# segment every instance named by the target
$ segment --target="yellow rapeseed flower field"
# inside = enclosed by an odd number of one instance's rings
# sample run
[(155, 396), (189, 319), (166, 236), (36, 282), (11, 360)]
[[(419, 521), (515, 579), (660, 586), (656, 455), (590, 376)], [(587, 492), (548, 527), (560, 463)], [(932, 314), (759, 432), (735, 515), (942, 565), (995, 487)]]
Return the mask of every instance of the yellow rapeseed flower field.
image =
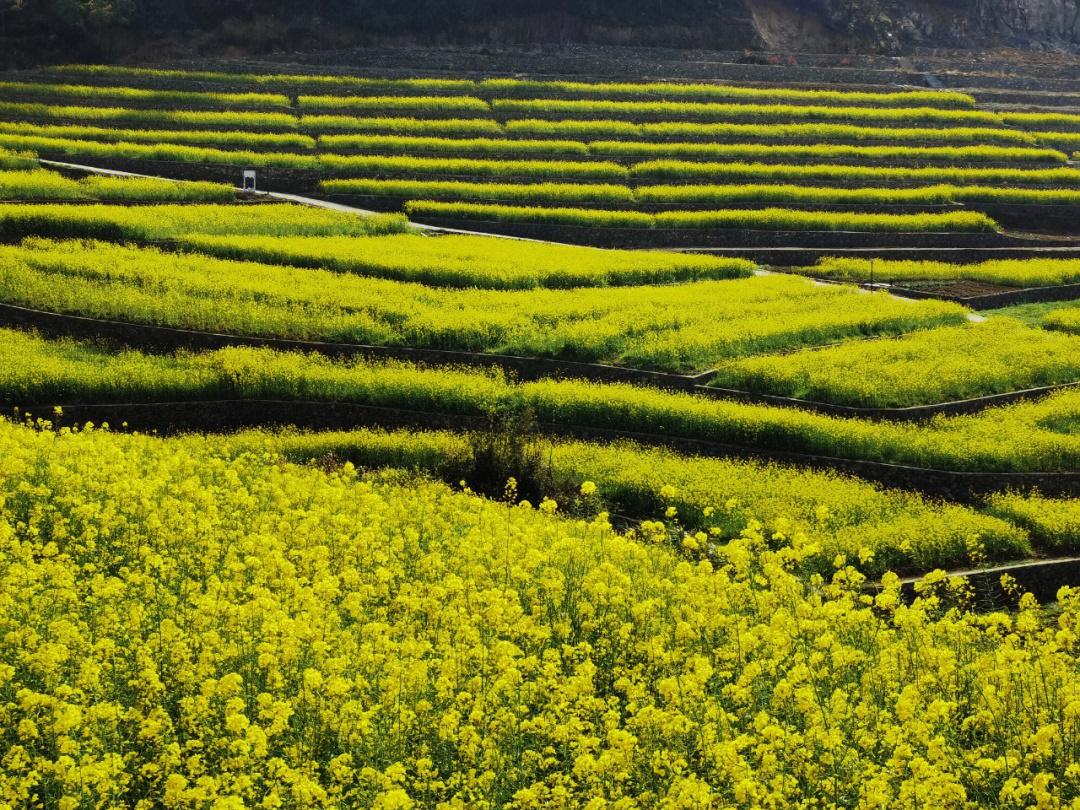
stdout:
[(195, 438), (165, 440), (92, 431), (51, 433), (0, 422), (0, 746), (0, 806), (276, 808), (804, 807), (1077, 807), (1080, 771), (1074, 739), (1080, 731), (1080, 678), (1076, 665), (1080, 594), (1064, 587), (1053, 615), (1025, 597), (1014, 612), (974, 613), (963, 606), (963, 591), (930, 577), (922, 598), (906, 606), (891, 575), (877, 595), (861, 592), (862, 577), (840, 557), (834, 576), (802, 581), (789, 570), (800, 560), (800, 537), (777, 541), (775, 529), (753, 521), (714, 563), (673, 547), (665, 525), (648, 523), (634, 536), (614, 532), (603, 515), (591, 522), (562, 519), (556, 505), (499, 504), (420, 480), (360, 478), (350, 465), (331, 472), (287, 464), (266, 448), (229, 458)]
[[(481, 80), (416, 66), (425, 78), (381, 78), (362, 62), (321, 75), (67, 65), (15, 73), (0, 83), (0, 292), (8, 325), (81, 323), (91, 343), (0, 328), (0, 810), (1080, 810), (1080, 588), (1062, 587), (1042, 606), (1008, 577), (967, 579), (941, 571), (1073, 554), (1080, 543), (1080, 499), (1060, 497), (1080, 463), (1080, 389), (927, 422), (877, 421), (752, 402), (743, 394), (564, 378), (546, 358), (700, 375), (695, 381), (843, 404), (905, 406), (1080, 380), (1080, 307), (1053, 302), (1017, 305), (980, 323), (955, 302), (909, 300), (755, 266), (794, 264), (851, 229), (851, 257), (918, 244), (938, 259), (964, 244), (1020, 255), (1033, 228), (1064, 229), (1080, 195), (1078, 114), (988, 110), (985, 93), (767, 86), (765, 65), (715, 65), (716, 82), (587, 81), (586, 60), (543, 81), (502, 69)], [(547, 224), (568, 243), (585, 235), (577, 226), (627, 228), (675, 251), (615, 251), (459, 234), (432, 236), (398, 214), (277, 204), (219, 182), (180, 183), (146, 177), (78, 177), (68, 161), (166, 177), (239, 181), (242, 167), (259, 169), (259, 189), (362, 198), (357, 205), (443, 219)], [(1056, 286), (1080, 281), (1078, 259), (1012, 259), (963, 264), (847, 258), (790, 270), (839, 280)], [(348, 358), (247, 346), (157, 354), (136, 345), (146, 326), (351, 344)], [(919, 495), (838, 472), (883, 473), (881, 463), (917, 468), (891, 479), (931, 487), (951, 473), (1021, 473), (977, 480), (1018, 487), (967, 501), (962, 486)], [(462, 430), (224, 430), (235, 414), (246, 423), (450, 425)], [(449, 365), (434, 349), (520, 355), (496, 368)], [(160, 436), (191, 412), (207, 418), (207, 433)], [(81, 426), (85, 404), (131, 422)], [(744, 259), (699, 252), (720, 236)], [(474, 54), (469, 63), (509, 66), (511, 54)], [(840, 65), (796, 66), (790, 68), (841, 79)], [(596, 376), (671, 382), (625, 370)], [(123, 328), (54, 315), (125, 321)]]

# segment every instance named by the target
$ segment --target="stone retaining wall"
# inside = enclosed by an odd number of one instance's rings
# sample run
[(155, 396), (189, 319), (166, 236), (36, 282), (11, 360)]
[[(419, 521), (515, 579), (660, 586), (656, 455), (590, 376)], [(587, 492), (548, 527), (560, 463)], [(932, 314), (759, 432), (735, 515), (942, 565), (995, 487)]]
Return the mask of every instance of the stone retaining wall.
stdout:
[[(191, 431), (218, 432), (250, 427), (291, 425), (308, 430), (339, 430), (365, 426), (434, 430), (479, 428), (486, 422), (481, 415), (436, 413), (344, 403), (271, 400), (216, 400), (201, 402), (90, 404), (44, 402), (35, 407), (24, 407), (21, 412), (52, 420), (56, 426), (76, 426), (91, 422), (147, 432), (155, 430), (163, 434)], [(688, 454), (765, 460), (809, 468), (837, 471), (899, 489), (906, 489), (957, 502), (972, 502), (988, 494), (1009, 489), (1022, 491), (1036, 488), (1048, 497), (1080, 494), (1080, 473), (1055, 472), (1035, 473), (983, 473), (946, 471), (725, 444), (682, 437), (576, 425), (541, 423), (540, 428), (549, 435), (603, 442), (626, 439), (653, 446), (665, 446)], [(53, 415), (53, 405), (62, 405), (62, 415)]]
[(877, 288), (888, 290), (891, 294), (914, 299), (925, 300), (929, 299), (953, 301), (975, 310), (987, 310), (1027, 303), (1043, 303), (1075, 300), (1080, 299), (1080, 284), (1070, 284), (1053, 286), (1018, 289), (1014, 291), (969, 297), (962, 297), (940, 294), (930, 291), (907, 289), (903, 287), (884, 285), (873, 285)]
[(430, 366), (467, 366), (500, 368), (521, 381), (565, 377), (608, 383), (628, 383), (649, 385), (666, 389), (689, 391), (700, 379), (702, 375), (683, 375), (599, 364), (530, 357), (419, 348), (280, 339), (207, 332), (54, 313), (0, 303), (0, 325), (11, 328), (33, 329), (50, 337), (67, 337), (83, 340), (104, 340), (150, 353), (173, 352), (180, 350), (205, 351), (234, 346), (270, 348), (274, 350), (312, 352), (331, 357), (358, 357), (399, 360)]

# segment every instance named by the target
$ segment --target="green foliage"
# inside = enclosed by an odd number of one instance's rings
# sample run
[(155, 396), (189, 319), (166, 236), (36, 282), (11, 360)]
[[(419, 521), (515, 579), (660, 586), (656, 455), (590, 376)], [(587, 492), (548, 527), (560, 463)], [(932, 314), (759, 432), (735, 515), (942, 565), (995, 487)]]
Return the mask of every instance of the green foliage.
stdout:
[(485, 416), (494, 409), (503, 414), (534, 412), (539, 422), (651, 433), (772, 450), (791, 451), (943, 469), (983, 471), (1036, 471), (1075, 470), (1080, 462), (1080, 393), (1071, 392), (962, 417), (938, 419), (924, 425), (884, 423), (832, 417), (791, 409), (737, 403), (620, 384), (599, 384), (570, 380), (550, 380), (513, 384), (497, 373), (420, 368), (409, 364), (330, 360), (319, 356), (235, 348), (195, 355), (163, 357), (80, 346), (63, 341), (44, 341), (18, 332), (0, 331), (0, 348), (6, 361), (0, 368), (0, 395), (6, 403), (40, 407), (74, 401), (123, 402), (242, 398), (295, 399), (350, 402), (414, 410)]
[(470, 92), (476, 85), (473, 81), (457, 79), (395, 79), (367, 78), (343, 75), (270, 74), (143, 68), (112, 65), (73, 65), (67, 64), (47, 67), (51, 73), (103, 79), (147, 79), (155, 81), (182, 80), (209, 83), (225, 83), (231, 85), (249, 84), (259, 86), (279, 86), (291, 89), (304, 88), (363, 90), (369, 92), (405, 92), (426, 93)]
[(904, 232), (989, 232), (997, 230), (997, 224), (984, 214), (966, 211), (926, 214), (871, 214), (840, 212), (825, 212), (766, 208), (755, 210), (684, 211), (665, 212), (656, 216), (656, 227), (679, 228), (741, 228), (783, 230), (870, 231)]
[(1063, 150), (1071, 149), (1075, 149), (1080, 146), (1080, 132), (1035, 132), (1030, 136), (1040, 145), (1052, 147)]
[(214, 83), (284, 86), (289, 88), (322, 87), (371, 92), (388, 91), (404, 93), (455, 92), (467, 93), (480, 91), (486, 96), (535, 96), (668, 99), (675, 98), (750, 99), (895, 107), (926, 106), (948, 108), (956, 107), (973, 108), (977, 105), (973, 97), (963, 93), (923, 91), (875, 92), (806, 90), (748, 87), (709, 83), (597, 83), (508, 79), (489, 79), (479, 82), (456, 79), (388, 79), (335, 75), (229, 73), (212, 71), (168, 70), (97, 65), (64, 65), (51, 68), (52, 72), (64, 75), (112, 79), (150, 79), (158, 81), (173, 79)]
[(775, 103), (835, 104), (852, 106), (974, 108), (977, 101), (970, 95), (950, 92), (938, 93), (930, 91), (872, 92), (753, 87), (720, 84), (659, 82), (643, 83), (596, 83), (507, 79), (488, 79), (479, 83), (478, 90), (493, 96), (616, 99), (620, 98), (651, 99), (659, 102), (683, 98), (738, 100), (758, 100)]
[(776, 230), (887, 231), (896, 232), (993, 231), (997, 227), (993, 220), (977, 212), (950, 212), (938, 214), (869, 214), (842, 212), (789, 210), (772, 208), (750, 210), (674, 211), (654, 215), (641, 212), (552, 207), (527, 207), (432, 201), (408, 201), (405, 206), (406, 213), (412, 218), (446, 220), (470, 220), (551, 224), (591, 227), (652, 228), (734, 228)]
[[(675, 122), (643, 123), (639, 126), (621, 122), (633, 128), (633, 132), (612, 134), (630, 134), (649, 137), (677, 137), (722, 140), (786, 140), (816, 143), (823, 141), (917, 141), (969, 143), (1014, 143), (1035, 144), (1036, 140), (1032, 135), (1012, 129), (989, 127), (960, 127), (954, 126), (928, 127), (861, 126), (846, 124), (807, 123), (782, 123), (754, 124)], [(516, 123), (525, 122), (507, 122), (508, 130)]]
[(155, 90), (122, 87), (56, 84), (6, 81), (0, 83), (0, 93), (12, 96), (53, 98), (58, 99), (84, 99), (135, 102), (151, 105), (174, 106), (190, 105), (204, 107), (243, 108), (278, 107), (289, 107), (289, 99), (281, 94), (248, 93), (244, 94)]
[(901, 281), (916, 282), (951, 281), (964, 279), (1017, 287), (1051, 286), (1080, 283), (1080, 260), (1074, 259), (1031, 258), (997, 260), (968, 264), (904, 260), (875, 260), (871, 266), (871, 260), (833, 257), (824, 257), (815, 265), (794, 270), (810, 275), (848, 281), (869, 281), (872, 271), (876, 280), (884, 282)]
[(316, 143), (314, 138), (294, 133), (283, 134), (239, 131), (118, 129), (75, 125), (61, 125), (55, 126), (27, 123), (0, 122), (0, 134), (59, 139), (141, 143), (209, 145), (236, 147), (287, 149), (313, 149)]
[(625, 117), (630, 118), (662, 117), (668, 120), (717, 121), (742, 121), (749, 120), (772, 121), (830, 121), (889, 122), (946, 125), (996, 124), (1001, 121), (996, 114), (984, 111), (940, 109), (928, 107), (903, 107), (897, 108), (768, 104), (738, 104), (671, 102), (648, 102), (603, 100), (513, 99), (494, 99), (490, 107), (497, 113), (529, 116), (558, 115), (591, 118)]
[(766, 180), (818, 181), (900, 183), (919, 182), (970, 184), (997, 183), (1023, 185), (1049, 185), (1074, 186), (1080, 185), (1080, 171), (1070, 168), (1034, 169), (1000, 168), (926, 167), (921, 168), (856, 166), (822, 164), (808, 165), (749, 163), (713, 163), (667, 160), (657, 160), (636, 164), (632, 169), (632, 177), (661, 179)]
[(362, 150), (368, 152), (459, 152), (527, 154), (531, 153), (550, 154), (559, 153), (585, 155), (592, 150), (583, 142), (559, 140), (517, 140), (482, 138), (444, 138), (366, 135), (324, 135), (319, 138), (319, 148), (332, 149)]
[[(31, 241), (22, 247), (0, 248), (0, 300), (45, 310), (208, 331), (276, 337), (524, 355), (679, 371), (704, 371), (723, 358), (825, 343), (860, 335), (891, 334), (964, 320), (964, 311), (953, 303), (904, 301), (882, 294), (867, 296), (840, 285), (824, 287), (787, 275), (657, 286), (549, 290), (446, 289), (344, 273), (230, 261), (111, 245)], [(635, 253), (622, 267), (691, 267), (701, 259), (682, 260)], [(724, 260), (699, 265), (729, 274), (745, 273), (746, 264)], [(478, 256), (499, 256), (512, 242), (482, 248), (482, 242), (472, 246)], [(296, 218), (282, 224), (282, 235), (315, 230)], [(587, 250), (573, 254), (595, 258), (598, 277), (611, 253)], [(401, 262), (397, 272), (411, 269), (419, 278), (436, 274), (436, 269)], [(222, 233), (241, 234), (242, 222), (222, 220)], [(560, 252), (539, 250), (533, 272)], [(515, 264), (503, 256), (502, 265), (511, 274)]]
[(0, 134), (0, 148), (30, 149), (43, 154), (55, 154), (85, 158), (119, 158), (221, 164), (241, 166), (270, 166), (275, 167), (316, 169), (321, 166), (320, 157), (313, 154), (304, 154), (226, 150), (165, 142), (150, 144), (88, 140), (75, 140), (27, 135)]
[(130, 207), (103, 205), (66, 206), (61, 204), (0, 205), (0, 238), (8, 242), (28, 236), (128, 240), (152, 240), (169, 239), (191, 233), (217, 234), (326, 235), (356, 235), (405, 232), (410, 228), (399, 214), (367, 217), (287, 204), (269, 204), (253, 206), (211, 205), (165, 205)]
[(633, 211), (620, 211), (559, 207), (533, 207), (413, 200), (405, 203), (405, 211), (411, 219), (468, 220), (519, 223), (532, 223), (592, 227), (653, 228), (656, 224), (656, 215)]
[(223, 202), (235, 199), (235, 190), (227, 185), (208, 182), (191, 182), (183, 183), (146, 178), (106, 177), (93, 175), (74, 180), (43, 168), (29, 171), (0, 171), (0, 200), (104, 200), (127, 201), (178, 201)]
[(1034, 131), (1039, 131), (1060, 128), (1071, 130), (1080, 130), (1080, 115), (1072, 113), (1053, 113), (1045, 112), (1004, 112), (1000, 114), (1002, 121), (1008, 125)]
[(353, 179), (322, 180), (319, 185), (320, 190), (329, 194), (348, 194), (403, 197), (423, 200), (460, 199), (502, 200), (528, 202), (556, 202), (579, 203), (586, 202), (633, 203), (635, 196), (629, 186), (594, 183), (586, 184), (544, 183), (521, 184), (515, 183), (478, 183), (446, 181)]
[(906, 407), (974, 398), (987, 395), (1080, 381), (1080, 337), (1033, 329), (1004, 317), (981, 323), (943, 327), (910, 333), (894, 339), (849, 342), (826, 348), (735, 360), (722, 365), (712, 385), (836, 404), (869, 407)]
[(305, 130), (316, 132), (329, 131), (341, 131), (403, 135), (437, 136), (458, 135), (470, 136), (499, 135), (503, 133), (502, 125), (491, 119), (431, 119), (400, 117), (363, 117), (332, 115), (304, 115), (300, 121)]
[(183, 246), (221, 258), (265, 262), (435, 285), (497, 289), (568, 288), (583, 286), (616, 286), (660, 284), (706, 279), (725, 279), (750, 276), (753, 264), (739, 259), (651, 252), (604, 250), (466, 236), (442, 236), (400, 235), (362, 238), (346, 237), (206, 236), (197, 234), (182, 238)]
[(1003, 163), (1044, 162), (1064, 163), (1068, 157), (1062, 152), (1050, 149), (991, 146), (983, 145), (962, 147), (954, 146), (922, 147), (906, 146), (860, 146), (828, 144), (789, 145), (697, 143), (647, 143), (631, 141), (598, 141), (588, 144), (589, 151), (595, 154), (622, 157), (677, 157), (697, 160), (714, 159), (737, 161), (755, 160), (768, 161), (829, 160), (869, 160), (873, 161), (974, 163), (983, 162)]
[(339, 109), (373, 111), (423, 110), (424, 112), (451, 113), (487, 113), (489, 109), (488, 104), (481, 99), (463, 96), (318, 96), (302, 95), (297, 98), (300, 109)]
[(35, 169), (39, 166), (37, 155), (32, 152), (15, 152), (4, 149), (0, 149), (0, 170), (30, 170)]
[(358, 174), (377, 175), (383, 174), (420, 175), (434, 174), (471, 176), (546, 177), (584, 179), (588, 178), (625, 180), (630, 175), (626, 168), (612, 162), (602, 161), (581, 162), (530, 160), (498, 160), (455, 158), (428, 158), (385, 156), (350, 156), (323, 154), (317, 159), (320, 168)]
[(692, 184), (674, 185), (645, 185), (634, 189), (635, 199), (640, 202), (703, 203), (776, 202), (812, 204), (831, 204), (940, 205), (952, 203), (1005, 203), (1055, 205), (1080, 205), (1080, 189), (1004, 188), (980, 186), (959, 186), (944, 184), (903, 188), (873, 187), (852, 188), (811, 186), (788, 184), (761, 184), (747, 183), (727, 185)]
[(1049, 329), (1062, 331), (1080, 335), (1080, 310), (1075, 305), (1052, 310), (1045, 314), (1041, 322), (1043, 326)]
[(15, 117), (59, 121), (73, 121), (117, 124), (209, 128), (231, 127), (237, 129), (250, 129), (287, 130), (296, 128), (299, 120), (296, 116), (283, 112), (225, 111), (198, 111), (167, 109), (84, 106), (60, 106), (35, 103), (17, 103), (2, 101), (0, 105), (0, 114)]
[(528, 119), (509, 119), (505, 124), (507, 133), (515, 135), (537, 135), (588, 138), (618, 137), (645, 140), (651, 138), (690, 138), (719, 141), (740, 141), (755, 142), (765, 140), (797, 141), (811, 144), (826, 141), (924, 141), (950, 143), (977, 143), (1037, 144), (1035, 136), (1012, 129), (985, 127), (918, 127), (860, 126), (848, 124), (770, 122), (766, 124), (724, 123), (704, 123), (691, 121), (643, 122), (639, 123), (623, 120)]
[(643, 126), (628, 121), (608, 120), (560, 120), (536, 119), (506, 120), (505, 127), (507, 134), (518, 136), (525, 135), (533, 136), (538, 135), (580, 138), (627, 136), (640, 137), (643, 133)]
[(499, 160), (456, 158), (426, 158), (387, 156), (282, 153), (226, 150), (167, 143), (143, 144), (72, 140), (0, 133), (0, 148), (27, 149), (41, 153), (88, 157), (112, 157), (250, 166), (258, 166), (333, 171), (355, 174), (423, 174), (624, 179), (628, 176), (628, 169), (611, 162), (601, 161), (584, 162), (529, 160)]

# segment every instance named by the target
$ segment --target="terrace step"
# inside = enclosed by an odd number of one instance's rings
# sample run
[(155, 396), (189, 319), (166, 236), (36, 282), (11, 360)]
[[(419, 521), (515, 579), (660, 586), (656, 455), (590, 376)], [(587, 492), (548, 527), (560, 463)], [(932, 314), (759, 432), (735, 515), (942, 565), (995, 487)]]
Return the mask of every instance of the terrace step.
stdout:
[[(254, 427), (295, 426), (302, 429), (338, 430), (362, 427), (440, 429), (481, 429), (486, 422), (486, 417), (370, 406), (350, 403), (303, 400), (230, 399), (188, 402), (126, 403), (93, 404), (50, 402), (44, 407), (21, 408), (20, 413), (51, 414), (53, 405), (61, 407), (61, 413), (49, 417), (57, 427), (107, 422), (116, 426), (126, 422), (128, 429), (166, 434), (191, 431), (212, 433)], [(1008, 490), (1027, 491), (1036, 490), (1050, 497), (1080, 493), (1080, 472), (1009, 473), (958, 472), (735, 445), (657, 434), (570, 424), (540, 423), (539, 428), (548, 435), (603, 441), (628, 440), (647, 446), (669, 447), (682, 452), (713, 457), (763, 460), (852, 475), (887, 486), (911, 490), (952, 501), (975, 502), (985, 495)]]
[(1004, 259), (1080, 259), (1080, 247), (897, 247), (893, 246), (816, 248), (783, 246), (732, 246), (723, 248), (703, 246), (663, 248), (681, 252), (708, 253), (721, 253), (725, 256), (748, 259), (762, 265), (782, 267), (809, 266), (817, 263), (819, 259), (829, 256), (868, 259), (927, 261), (953, 263), (974, 263)]

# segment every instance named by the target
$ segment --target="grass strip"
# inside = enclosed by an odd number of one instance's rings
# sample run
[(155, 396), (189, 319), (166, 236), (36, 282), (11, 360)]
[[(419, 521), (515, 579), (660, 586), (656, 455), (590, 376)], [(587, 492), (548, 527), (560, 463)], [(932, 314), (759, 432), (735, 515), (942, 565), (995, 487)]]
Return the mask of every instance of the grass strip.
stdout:
[(265, 85), (283, 85), (291, 88), (302, 87), (362, 89), (374, 91), (447, 92), (471, 92), (477, 85), (470, 80), (420, 78), (398, 79), (370, 78), (342, 75), (320, 75), (269, 73), (239, 73), (216, 71), (143, 68), (109, 65), (55, 65), (44, 69), (63, 75), (77, 75), (98, 78), (114, 79), (119, 78), (161, 80), (187, 80), (192, 82)]
[(147, 178), (108, 177), (92, 175), (75, 180), (44, 169), (0, 171), (0, 200), (51, 200), (178, 201), (223, 202), (235, 200), (236, 191), (228, 185), (208, 182), (177, 182)]
[(668, 120), (735, 121), (755, 120), (792, 122), (799, 121), (891, 122), (945, 125), (999, 124), (1002, 120), (994, 113), (978, 110), (959, 110), (922, 107), (889, 108), (822, 106), (804, 106), (777, 104), (727, 104), (713, 103), (532, 99), (495, 99), (490, 104), (495, 113), (532, 116), (563, 115), (604, 118), (615, 117), (637, 118), (653, 116)]
[(977, 163), (981, 162), (1008, 163), (1042, 162), (1063, 163), (1068, 159), (1065, 153), (1053, 149), (993, 146), (984, 145), (959, 147), (953, 146), (926, 147), (886, 146), (861, 146), (826, 144), (794, 145), (681, 143), (654, 143), (630, 141), (595, 141), (588, 144), (589, 151), (594, 154), (618, 157), (710, 158), (734, 161), (763, 160), (868, 160), (892, 162), (912, 162), (935, 161), (963, 163)]
[(1051, 185), (1070, 187), (1080, 185), (1080, 171), (1070, 168), (1035, 169), (943, 167), (880, 167), (821, 164), (812, 165), (750, 163), (740, 162), (714, 163), (667, 160), (637, 163), (631, 170), (633, 178), (685, 180), (767, 180), (864, 182), (919, 182), (964, 184)]
[(573, 137), (577, 139), (590, 138), (696, 138), (723, 141), (803, 141), (811, 144), (826, 141), (924, 141), (948, 143), (998, 143), (1036, 145), (1036, 136), (1011, 129), (991, 127), (900, 127), (818, 123), (774, 123), (760, 124), (730, 123), (705, 123), (689, 121), (648, 122), (638, 123), (624, 120), (526, 119), (512, 119), (505, 122), (505, 132), (514, 135)]
[(559, 98), (617, 99), (621, 98), (650, 99), (660, 103), (689, 97), (713, 100), (760, 100), (776, 103), (863, 105), (874, 107), (903, 107), (976, 108), (975, 99), (966, 93), (919, 91), (875, 92), (793, 89), (789, 88), (736, 86), (719, 83), (685, 83), (663, 82), (635, 83), (597, 83), (508, 79), (488, 79), (478, 83), (478, 89), (494, 95), (521, 96), (552, 96)]
[(823, 212), (770, 208), (749, 210), (677, 211), (653, 215), (640, 212), (554, 207), (530, 207), (415, 200), (405, 203), (405, 211), (411, 218), (444, 220), (451, 219), (502, 222), (518, 222), (593, 227), (731, 229), (912, 232), (992, 232), (998, 227), (990, 217), (974, 212), (954, 212), (927, 214), (870, 214), (846, 212)]
[(39, 167), (38, 157), (35, 153), (27, 151), (18, 152), (0, 148), (0, 170), (32, 170)]
[(318, 142), (320, 148), (331, 150), (350, 149), (374, 152), (464, 152), (526, 154), (531, 153), (588, 155), (592, 150), (584, 142), (563, 140), (516, 140), (485, 138), (453, 138), (357, 135), (322, 135)]
[(1008, 125), (1031, 131), (1039, 131), (1057, 128), (1072, 130), (1080, 130), (1080, 115), (1068, 113), (1056, 113), (1044, 112), (1024, 113), (1004, 112), (999, 115), (1003, 122)]
[(597, 137), (641, 137), (644, 133), (643, 125), (629, 121), (613, 120), (577, 120), (567, 119), (563, 120), (541, 119), (512, 119), (505, 122), (504, 127), (508, 134), (518, 136), (554, 136), (579, 139)]
[(1041, 325), (1049, 329), (1080, 335), (1080, 309), (1075, 304), (1051, 310), (1044, 315), (1041, 320)]
[(409, 200), (404, 207), (406, 214), (413, 219), (464, 220), (516, 223), (530, 223), (590, 227), (635, 228), (647, 229), (656, 227), (656, 215), (635, 211), (614, 211), (564, 207), (550, 207), (520, 206), (420, 200)]
[(192, 233), (216, 234), (319, 235), (358, 235), (405, 232), (410, 228), (401, 215), (359, 216), (327, 210), (288, 204), (269, 204), (254, 206), (217, 205), (166, 205), (127, 207), (113, 205), (3, 204), (0, 208), (0, 239), (9, 242), (31, 236), (62, 238), (122, 240), (164, 240)]
[(872, 271), (875, 279), (884, 282), (900, 281), (905, 282), (970, 280), (1016, 287), (1036, 287), (1080, 283), (1080, 260), (1042, 258), (997, 260), (968, 264), (903, 260), (874, 260), (873, 265), (869, 260), (840, 257), (824, 257), (816, 265), (796, 269), (806, 274), (847, 281), (870, 281)]
[(177, 105), (234, 108), (289, 107), (289, 98), (283, 94), (247, 93), (243, 94), (140, 89), (124, 87), (14, 82), (0, 82), (0, 94), (11, 96), (36, 98), (43, 97), (88, 100), (112, 100), (124, 102), (135, 102), (158, 105), (164, 107)]
[(364, 117), (333, 115), (304, 115), (300, 122), (304, 129), (311, 132), (342, 131), (397, 135), (426, 136), (497, 136), (503, 134), (503, 127), (495, 120), (474, 118), (466, 119), (421, 119), (406, 117)]
[(271, 112), (190, 111), (186, 110), (125, 108), (119, 107), (61, 106), (36, 103), (0, 102), (0, 115), (23, 119), (28, 118), (57, 121), (72, 121), (115, 124), (209, 128), (229, 128), (247, 130), (291, 130), (297, 127), (299, 118), (289, 113)]
[(1080, 189), (1008, 188), (988, 186), (960, 186), (949, 184), (903, 188), (875, 187), (857, 188), (808, 186), (781, 184), (696, 185), (652, 185), (635, 188), (635, 198), (641, 202), (709, 203), (742, 202), (781, 202), (815, 204), (872, 204), (895, 205), (909, 204), (926, 205), (961, 204), (1080, 205)]
[(1034, 329), (1007, 318), (996, 318), (983, 323), (943, 327), (911, 333), (895, 339), (847, 343), (818, 350), (797, 352), (776, 356), (748, 358), (725, 363), (710, 384), (807, 400), (863, 407), (904, 407), (926, 405), (1080, 381), (1080, 337)]
[(42, 153), (78, 156), (153, 160), (334, 171), (361, 174), (427, 174), (615, 179), (626, 179), (629, 173), (625, 167), (606, 161), (589, 162), (469, 159), (465, 158), (422, 158), (403, 156), (383, 156), (258, 152), (239, 150), (224, 150), (186, 145), (118, 143), (73, 140), (25, 135), (0, 135), (0, 148), (32, 150)]
[(587, 286), (625, 286), (746, 277), (752, 275), (753, 263), (744, 260), (650, 252), (604, 250), (537, 243), (525, 243), (471, 236), (448, 236), (394, 235), (378, 237), (315, 237), (207, 236), (196, 234), (182, 238), (184, 246), (221, 258), (286, 265), (443, 286), (497, 289), (567, 288)]
[(484, 100), (466, 96), (355, 96), (300, 95), (296, 102), (301, 109), (335, 109), (376, 111), (421, 110), (427, 113), (489, 113), (489, 106)]
[(350, 194), (372, 196), (388, 196), (428, 200), (485, 199), (530, 202), (560, 202), (577, 203), (586, 202), (633, 203), (636, 195), (628, 186), (593, 183), (589, 184), (541, 183), (528, 184), (506, 183), (477, 183), (445, 181), (353, 179), (321, 180), (319, 187), (322, 192), (330, 194)]
[[(944, 126), (940, 128), (921, 127), (861, 126), (845, 124), (805, 123), (736, 124), (732, 123), (658, 122), (641, 124), (635, 134), (650, 137), (687, 137), (723, 140), (792, 140), (813, 143), (824, 141), (925, 141), (949, 143), (985, 143), (1036, 144), (1036, 139), (1031, 135), (1017, 130), (993, 127), (974, 127)], [(517, 122), (507, 122), (508, 130)]]
[(269, 148), (282, 149), (313, 149), (316, 145), (315, 138), (295, 133), (270, 133), (239, 131), (197, 130), (168, 130), (122, 129), (74, 125), (44, 125), (21, 122), (16, 123), (0, 122), (0, 134), (76, 140), (141, 143), (197, 145), (213, 145), (225, 147)]
[(1048, 498), (1037, 493), (1024, 494), (1004, 493), (989, 498), (987, 510), (990, 514), (1011, 522), (1027, 530), (1039, 545), (1057, 551), (1074, 551), (1080, 543), (1080, 500)]
[(112, 79), (182, 80), (209, 83), (324, 87), (421, 93), (435, 91), (474, 92), (478, 90), (493, 95), (553, 95), (571, 97), (620, 97), (664, 99), (686, 97), (699, 97), (723, 99), (761, 98), (773, 101), (800, 101), (833, 102), (882, 106), (924, 106), (972, 108), (977, 104), (971, 95), (955, 92), (921, 91), (868, 92), (749, 87), (716, 83), (634, 82), (585, 82), (509, 79), (489, 79), (477, 82), (467, 80), (418, 78), (402, 79), (365, 78), (353, 76), (239, 72), (142, 68), (95, 65), (61, 65), (46, 68), (59, 75)]
[(320, 165), (320, 157), (313, 154), (262, 152), (239, 150), (223, 150), (214, 148), (170, 143), (143, 144), (126, 142), (112, 142), (92, 140), (76, 140), (27, 135), (0, 134), (0, 148), (29, 149), (42, 153), (91, 158), (112, 158), (200, 163), (227, 165), (311, 169), (317, 169)]
[(384, 156), (350, 156), (323, 154), (318, 157), (319, 168), (368, 175), (394, 174), (488, 176), (625, 180), (629, 175), (629, 170), (615, 163), (606, 161), (576, 162), (570, 161), (518, 160), (499, 160), (456, 158), (431, 158)]

